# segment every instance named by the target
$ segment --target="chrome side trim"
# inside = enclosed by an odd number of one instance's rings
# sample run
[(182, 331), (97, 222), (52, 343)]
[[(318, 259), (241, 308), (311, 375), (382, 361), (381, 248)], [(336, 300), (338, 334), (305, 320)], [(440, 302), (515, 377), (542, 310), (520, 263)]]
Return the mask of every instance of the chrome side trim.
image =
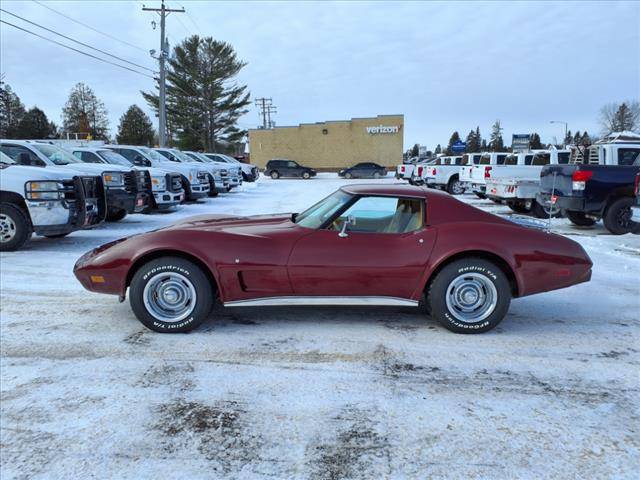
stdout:
[(224, 307), (264, 306), (323, 305), (333, 306), (338, 305), (363, 306), (404, 306), (417, 307), (419, 303), (418, 301), (395, 297), (373, 296), (352, 296), (348, 297), (338, 296), (282, 296), (280, 297), (266, 297), (244, 300), (225, 302)]

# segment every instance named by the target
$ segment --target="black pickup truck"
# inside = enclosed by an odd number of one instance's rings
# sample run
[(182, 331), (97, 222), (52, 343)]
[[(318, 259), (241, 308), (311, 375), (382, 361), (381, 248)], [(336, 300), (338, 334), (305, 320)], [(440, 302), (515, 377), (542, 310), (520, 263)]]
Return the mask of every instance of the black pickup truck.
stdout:
[(540, 189), (536, 200), (543, 205), (550, 201), (561, 209), (569, 220), (577, 226), (590, 226), (602, 219), (606, 229), (615, 234), (640, 233), (640, 225), (631, 219), (631, 206), (635, 203), (634, 186), (636, 176), (640, 171), (640, 151), (639, 149), (630, 165), (593, 165), (589, 164), (563, 165), (548, 165), (543, 168), (540, 179)]

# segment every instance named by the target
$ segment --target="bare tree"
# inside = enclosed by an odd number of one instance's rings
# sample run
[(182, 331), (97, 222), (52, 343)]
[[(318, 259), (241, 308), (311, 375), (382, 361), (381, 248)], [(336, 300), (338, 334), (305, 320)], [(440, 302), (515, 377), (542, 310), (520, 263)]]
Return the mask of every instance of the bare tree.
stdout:
[(600, 123), (602, 131), (602, 135), (605, 136), (613, 132), (628, 131), (636, 132), (640, 130), (640, 102), (636, 101), (626, 101), (618, 104), (614, 102), (604, 105), (600, 111)]

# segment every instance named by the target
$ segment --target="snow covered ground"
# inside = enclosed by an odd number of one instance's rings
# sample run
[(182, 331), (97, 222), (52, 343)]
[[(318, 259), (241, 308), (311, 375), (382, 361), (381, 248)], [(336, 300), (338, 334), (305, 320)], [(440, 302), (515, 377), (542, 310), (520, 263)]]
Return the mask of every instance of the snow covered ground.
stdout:
[[(553, 220), (554, 229), (581, 243), (594, 261), (593, 281), (564, 290), (515, 300), (505, 321), (491, 333), (468, 336), (452, 334), (417, 310), (397, 308), (304, 308), (216, 309), (208, 324), (187, 335), (161, 335), (148, 331), (136, 320), (127, 303), (85, 291), (72, 275), (72, 265), (82, 253), (104, 242), (171, 223), (186, 216), (204, 213), (251, 214), (301, 210), (345, 183), (334, 175), (322, 174), (312, 181), (262, 179), (233, 193), (167, 214), (129, 216), (124, 221), (56, 240), (35, 238), (22, 251), (1, 254), (1, 439), (1, 478), (292, 478), (296, 479), (387, 478), (636, 478), (640, 467), (640, 236), (614, 237), (601, 228), (580, 229), (563, 220)], [(506, 213), (509, 209), (466, 195), (462, 199), (488, 211)]]

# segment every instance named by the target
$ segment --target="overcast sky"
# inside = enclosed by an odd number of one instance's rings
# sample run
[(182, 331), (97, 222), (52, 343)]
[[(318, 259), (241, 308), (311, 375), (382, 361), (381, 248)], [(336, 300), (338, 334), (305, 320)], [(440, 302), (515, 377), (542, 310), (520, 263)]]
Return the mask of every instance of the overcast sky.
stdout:
[[(279, 110), (275, 117), (278, 125), (390, 114), (405, 114), (405, 149), (418, 142), (432, 148), (438, 143), (446, 144), (454, 129), (464, 136), (478, 124), (485, 138), (495, 118), (501, 120), (507, 142), (512, 133), (540, 132), (543, 142), (562, 137), (564, 126), (549, 123), (550, 119), (567, 121), (571, 130), (598, 132), (598, 111), (604, 103), (640, 98), (640, 3), (634, 2), (429, 2), (196, 2), (172, 0), (168, 7), (184, 6), (189, 14), (170, 14), (166, 25), (172, 46), (191, 33), (206, 35), (232, 43), (241, 59), (249, 63), (238, 79), (247, 84), (253, 97), (272, 97)], [(120, 115), (134, 102), (149, 111), (138, 91), (152, 89), (152, 80), (91, 59), (0, 23), (0, 71), (28, 108), (37, 104), (56, 124), (61, 122), (61, 110), (73, 85), (81, 80), (91, 86), (110, 112), (111, 132), (115, 133)], [(150, 27), (157, 14), (141, 11), (142, 2), (72, 2), (54, 1), (46, 4), (72, 17), (140, 48), (127, 46), (59, 16), (33, 1), (1, 1), (2, 8), (136, 63), (156, 68), (147, 51), (159, 45), (159, 31)], [(52, 38), (61, 39), (1, 12), (0, 18)], [(260, 122), (256, 106), (240, 122), (243, 128), (255, 127)], [(149, 0), (148, 7), (160, 4)]]

